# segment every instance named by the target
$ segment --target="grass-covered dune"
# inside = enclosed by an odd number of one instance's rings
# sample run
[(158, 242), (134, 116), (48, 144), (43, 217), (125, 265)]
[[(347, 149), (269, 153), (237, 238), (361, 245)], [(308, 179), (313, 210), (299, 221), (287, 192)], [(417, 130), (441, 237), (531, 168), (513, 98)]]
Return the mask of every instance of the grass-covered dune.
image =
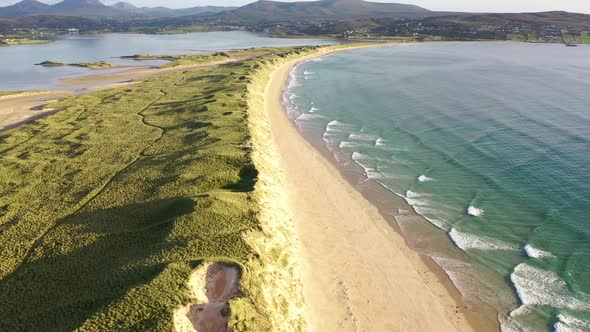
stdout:
[(268, 71), (276, 64), (316, 50), (312, 48), (248, 50), (253, 58), (194, 71), (177, 72), (147, 79), (140, 84), (71, 97), (52, 106), (63, 111), (26, 125), (0, 133), (0, 300), (0, 331), (174, 331), (173, 311), (192, 301), (187, 284), (190, 274), (203, 260), (229, 262), (242, 268), (241, 293), (231, 301), (230, 329), (236, 330), (265, 331), (303, 328), (298, 303), (291, 303), (289, 291), (297, 292), (296, 279), (286, 290), (274, 285), (268, 271), (288, 271), (287, 258), (278, 245), (265, 254), (256, 246), (272, 236), (260, 221), (260, 199), (255, 190), (258, 172), (252, 160), (248, 142), (251, 138), (248, 123), (252, 78)]
[(229, 60), (232, 56), (242, 56), (248, 53), (247, 49), (238, 51), (221, 52), (197, 54), (177, 55), (163, 55), (141, 54), (126, 56), (122, 56), (119, 58), (123, 59), (140, 61), (151, 60), (163, 60), (170, 61), (161, 67), (168, 68), (187, 65), (193, 65), (204, 64), (216, 61)]
[(40, 90), (22, 90), (20, 91), (0, 91), (0, 97), (13, 96), (25, 94), (30, 93), (38, 93), (42, 91)]

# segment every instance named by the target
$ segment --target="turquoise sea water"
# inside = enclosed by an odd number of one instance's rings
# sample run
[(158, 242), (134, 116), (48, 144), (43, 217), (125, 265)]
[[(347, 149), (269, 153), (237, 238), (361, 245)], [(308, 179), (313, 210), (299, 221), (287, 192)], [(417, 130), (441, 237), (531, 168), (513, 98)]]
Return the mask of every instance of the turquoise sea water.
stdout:
[(323, 143), (342, 167), (355, 166), (365, 177), (404, 199), (412, 208), (444, 233), (449, 246), (459, 248), (462, 256), (445, 256), (445, 250), (431, 250), (430, 254), (447, 272), (462, 293), (495, 307), (503, 331), (590, 331), (590, 47), (567, 48), (561, 45), (506, 43), (408, 45), (347, 51), (301, 64), (294, 70), (284, 98), (290, 116), (310, 140)]

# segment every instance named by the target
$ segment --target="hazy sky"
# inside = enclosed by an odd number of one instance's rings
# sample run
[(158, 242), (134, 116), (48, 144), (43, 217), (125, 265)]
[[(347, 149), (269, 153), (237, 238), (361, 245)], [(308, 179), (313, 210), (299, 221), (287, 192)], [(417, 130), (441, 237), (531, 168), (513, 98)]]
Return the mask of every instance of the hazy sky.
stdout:
[[(395, 2), (415, 4), (433, 10), (460, 11), (483, 12), (516, 12), (535, 11), (564, 10), (574, 12), (579, 12), (590, 13), (590, 0), (399, 0), (395, 1), (381, 0), (371, 0), (377, 2)], [(141, 6), (164, 6), (178, 8), (203, 5), (236, 6), (242, 5), (254, 1), (250, 0), (143, 0), (125, 0), (131, 3)], [(18, 0), (0, 0), (0, 6), (9, 5), (18, 2)], [(111, 4), (119, 0), (102, 0), (105, 4)], [(40, 0), (49, 3), (59, 2), (59, 0)]]

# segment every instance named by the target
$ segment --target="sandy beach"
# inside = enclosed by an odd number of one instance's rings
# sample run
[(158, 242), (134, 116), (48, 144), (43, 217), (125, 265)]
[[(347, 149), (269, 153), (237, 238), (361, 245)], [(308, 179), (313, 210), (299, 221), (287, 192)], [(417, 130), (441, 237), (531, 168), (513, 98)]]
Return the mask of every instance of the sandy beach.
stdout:
[[(273, 71), (259, 103), (264, 99), (264, 120), (256, 124), (262, 131), (253, 134), (255, 145), (262, 150), (253, 154), (260, 172), (259, 183), (269, 184), (257, 189), (263, 209), (261, 216), (267, 236), (261, 244), (251, 239), (250, 246), (264, 248), (259, 250), (262, 256), (281, 250), (289, 269), (276, 269), (272, 262), (268, 264), (267, 279), (269, 291), (269, 303), (280, 300), (272, 298), (274, 293), (292, 294), (296, 299), (285, 299), (284, 307), (289, 307), (288, 314), (277, 309), (275, 326), (280, 330), (297, 322), (300, 316), (304, 317), (310, 331), (463, 331), (486, 330), (474, 325), (468, 308), (462, 303), (459, 293), (417, 253), (408, 247), (404, 238), (395, 231), (380, 214), (378, 210), (340, 174), (339, 170), (302, 136), (287, 117), (280, 102), (284, 85), (290, 71), (297, 63), (336, 51), (328, 48), (315, 54), (297, 59), (281, 65)], [(16, 126), (59, 110), (43, 109), (50, 101), (72, 94), (74, 91), (51, 91), (0, 98), (0, 130)], [(174, 71), (192, 70), (238, 60), (232, 59), (203, 65), (165, 69), (137, 68), (120, 72), (64, 79), (64, 87), (86, 86), (93, 90), (132, 84), (143, 78)], [(303, 301), (297, 298), (298, 277), (302, 280)], [(304, 303), (303, 315), (300, 311), (299, 301)], [(282, 224), (273, 224), (271, 220), (280, 220)], [(297, 252), (290, 252), (290, 248), (297, 248)], [(293, 232), (299, 241), (292, 239)]]
[(281, 159), (290, 210), (300, 242), (300, 259), (306, 315), (311, 331), (475, 331), (467, 308), (458, 297), (458, 291), (451, 292), (438, 275), (430, 269), (421, 256), (409, 248), (404, 240), (379, 213), (377, 209), (341, 176), (337, 168), (299, 134), (286, 115), (280, 102), (284, 84), (291, 69), (298, 63), (323, 54), (326, 52), (295, 60), (281, 66), (274, 71), (265, 92), (265, 106), (274, 143)]

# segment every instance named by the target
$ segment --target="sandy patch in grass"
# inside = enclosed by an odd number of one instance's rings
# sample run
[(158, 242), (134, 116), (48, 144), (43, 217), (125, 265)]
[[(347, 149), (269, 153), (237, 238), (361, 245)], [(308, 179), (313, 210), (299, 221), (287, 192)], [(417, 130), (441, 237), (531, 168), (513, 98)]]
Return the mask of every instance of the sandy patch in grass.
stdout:
[(73, 94), (73, 91), (45, 91), (43, 92), (25, 93), (0, 97), (0, 130), (12, 128), (28, 122), (56, 112), (58, 110), (45, 108), (45, 106), (59, 98)]
[(229, 302), (231, 298), (235, 296), (239, 289), (240, 271), (237, 267), (221, 263), (212, 263), (208, 262), (201, 265), (194, 271), (189, 280), (189, 285), (191, 296), (195, 298), (195, 303), (179, 308), (174, 314), (174, 324), (177, 332), (224, 332), (228, 331), (228, 322), (230, 314)]

